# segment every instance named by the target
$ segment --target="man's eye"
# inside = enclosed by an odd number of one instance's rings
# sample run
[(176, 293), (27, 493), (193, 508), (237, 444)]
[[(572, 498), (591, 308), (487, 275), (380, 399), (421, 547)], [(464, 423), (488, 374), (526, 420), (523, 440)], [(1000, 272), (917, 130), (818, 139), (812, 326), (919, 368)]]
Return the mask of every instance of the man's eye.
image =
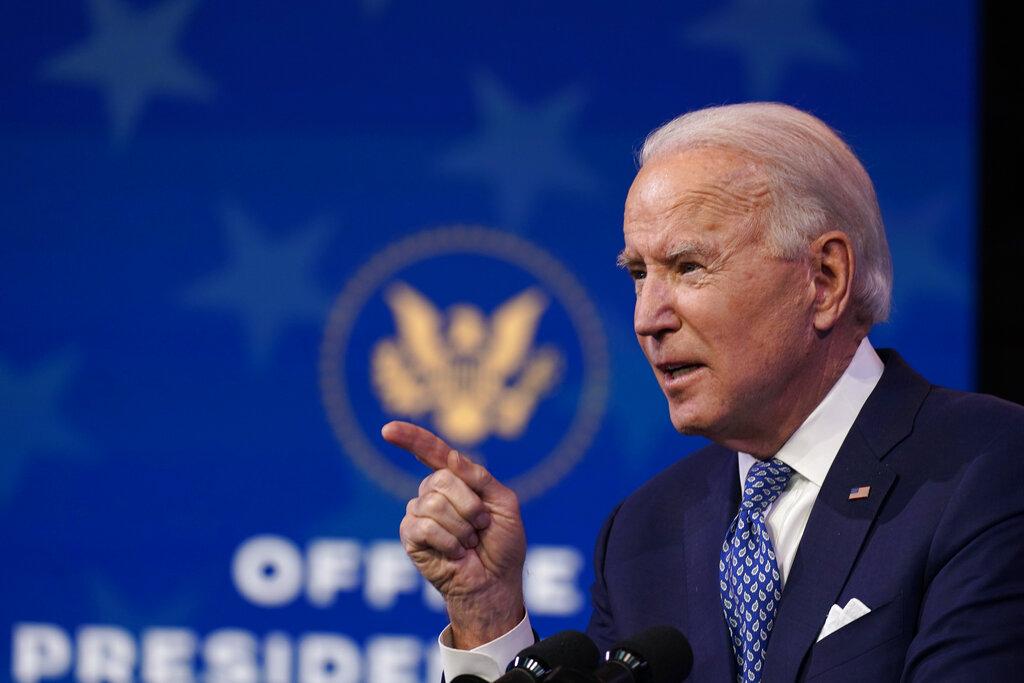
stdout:
[(694, 262), (687, 262), (681, 265), (681, 269), (684, 274), (691, 273), (696, 271), (702, 268), (701, 264)]
[(630, 274), (633, 280), (643, 280), (646, 276), (646, 271), (643, 270), (631, 269)]

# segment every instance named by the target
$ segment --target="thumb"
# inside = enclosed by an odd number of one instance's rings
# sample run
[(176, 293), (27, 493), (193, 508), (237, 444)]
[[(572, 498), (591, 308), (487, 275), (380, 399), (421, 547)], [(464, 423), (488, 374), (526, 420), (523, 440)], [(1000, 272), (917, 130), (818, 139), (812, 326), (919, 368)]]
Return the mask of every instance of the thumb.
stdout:
[(495, 479), (486, 468), (476, 463), (453, 448), (448, 454), (446, 463), (448, 468), (484, 500), (492, 499), (508, 489)]

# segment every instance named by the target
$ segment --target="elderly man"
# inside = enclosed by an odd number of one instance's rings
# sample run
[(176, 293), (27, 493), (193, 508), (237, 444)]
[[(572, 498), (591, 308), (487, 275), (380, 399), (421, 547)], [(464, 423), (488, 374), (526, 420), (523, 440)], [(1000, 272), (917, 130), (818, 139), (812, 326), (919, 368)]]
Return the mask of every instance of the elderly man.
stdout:
[[(994, 399), (933, 387), (892, 352), (876, 353), (866, 337), (871, 326), (887, 317), (892, 278), (887, 244), (871, 180), (849, 148), (820, 120), (785, 105), (754, 103), (701, 110), (675, 119), (650, 135), (640, 154), (641, 167), (625, 201), (623, 265), (636, 284), (635, 333), (667, 399), (672, 423), (680, 433), (706, 435), (713, 443), (656, 476), (611, 512), (597, 543), (589, 634), (601, 647), (653, 624), (675, 624), (689, 637), (695, 654), (693, 681), (886, 680), (1011, 680), (1024, 672), (1024, 409)], [(520, 588), (525, 538), (514, 493), (428, 432), (406, 423), (389, 423), (382, 434), (433, 469), (410, 504), (400, 532), (410, 558), (446, 598), (451, 624), (442, 635), (442, 654), (448, 679), (466, 672), (494, 680), (515, 652), (534, 641)]]

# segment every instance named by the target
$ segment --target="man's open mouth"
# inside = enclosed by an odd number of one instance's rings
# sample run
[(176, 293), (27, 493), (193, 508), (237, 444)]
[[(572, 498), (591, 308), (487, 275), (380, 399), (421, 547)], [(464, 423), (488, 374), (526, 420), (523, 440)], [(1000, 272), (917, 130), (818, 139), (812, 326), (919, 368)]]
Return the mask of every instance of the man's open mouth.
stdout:
[(704, 366), (698, 363), (668, 363), (666, 364), (660, 364), (657, 366), (667, 379), (674, 379), (688, 375)]

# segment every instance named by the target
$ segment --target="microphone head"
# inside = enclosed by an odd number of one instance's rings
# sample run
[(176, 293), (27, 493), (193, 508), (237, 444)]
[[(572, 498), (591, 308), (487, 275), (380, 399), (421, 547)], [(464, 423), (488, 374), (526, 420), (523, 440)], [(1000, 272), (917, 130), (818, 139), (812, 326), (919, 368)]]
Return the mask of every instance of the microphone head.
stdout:
[(567, 630), (556, 634), (537, 643), (521, 651), (511, 663), (509, 669), (520, 668), (531, 672), (538, 681), (542, 681), (553, 668), (566, 667), (591, 671), (599, 662), (599, 651), (589, 637), (578, 631)]
[(693, 665), (693, 655), (692, 650), (685, 636), (675, 627), (665, 625), (652, 627), (612, 646), (605, 657), (610, 661), (617, 661), (634, 671), (637, 682), (646, 683), (681, 683), (689, 674)]

